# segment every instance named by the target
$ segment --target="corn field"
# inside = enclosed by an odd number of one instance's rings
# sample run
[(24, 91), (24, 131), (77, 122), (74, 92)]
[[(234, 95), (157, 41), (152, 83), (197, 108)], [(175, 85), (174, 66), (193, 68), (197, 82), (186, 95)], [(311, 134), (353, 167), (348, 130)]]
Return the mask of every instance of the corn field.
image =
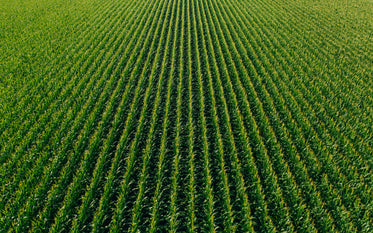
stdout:
[(0, 232), (295, 232), (373, 232), (373, 2), (369, 0), (327, 0), (321, 1), (301, 0), (60, 0), (0, 0)]

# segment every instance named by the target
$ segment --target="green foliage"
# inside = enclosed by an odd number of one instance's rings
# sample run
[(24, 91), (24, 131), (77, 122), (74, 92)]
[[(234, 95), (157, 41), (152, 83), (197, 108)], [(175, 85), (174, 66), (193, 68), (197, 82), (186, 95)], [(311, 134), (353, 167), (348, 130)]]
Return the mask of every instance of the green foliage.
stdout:
[(358, 1), (210, 0), (86, 0), (82, 1), (42, 0), (0, 0), (0, 232), (285, 232), (371, 232), (373, 227), (373, 107), (373, 85), (372, 4), (369, 0)]

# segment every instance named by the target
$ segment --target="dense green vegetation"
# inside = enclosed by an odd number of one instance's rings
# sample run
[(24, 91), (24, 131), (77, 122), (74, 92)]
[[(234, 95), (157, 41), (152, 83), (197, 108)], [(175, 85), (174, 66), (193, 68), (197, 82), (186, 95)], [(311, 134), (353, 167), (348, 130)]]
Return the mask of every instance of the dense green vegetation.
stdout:
[(0, 232), (252, 232), (373, 232), (373, 2), (369, 0), (285, 0), (4, 0), (0, 2)]

